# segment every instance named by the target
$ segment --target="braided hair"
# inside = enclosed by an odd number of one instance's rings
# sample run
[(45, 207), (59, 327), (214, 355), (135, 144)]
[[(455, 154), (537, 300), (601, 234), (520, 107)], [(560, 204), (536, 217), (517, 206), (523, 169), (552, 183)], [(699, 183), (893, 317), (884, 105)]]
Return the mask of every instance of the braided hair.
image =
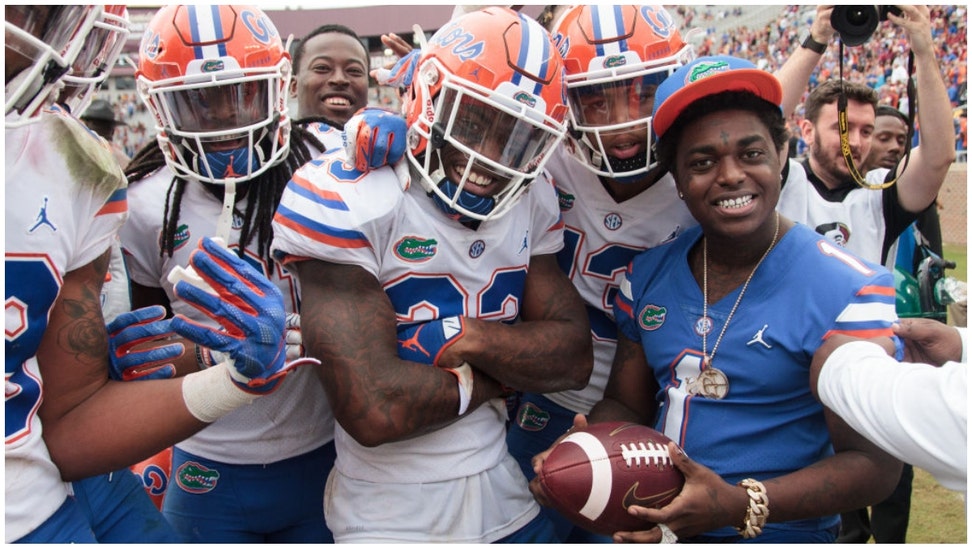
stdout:
[[(272, 221), (283, 192), (294, 171), (312, 159), (315, 152), (311, 147), (321, 150), (325, 147), (307, 127), (310, 122), (322, 122), (334, 127), (341, 126), (322, 118), (293, 121), (290, 136), (290, 149), (285, 159), (258, 176), (238, 184), (249, 195), (241, 229), (238, 254), (242, 259), (245, 248), (257, 237), (257, 251), (260, 257), (270, 263), (270, 250), (273, 232)], [(178, 230), (181, 204), (188, 180), (174, 175), (166, 195), (161, 237), (160, 256), (172, 256), (175, 246), (175, 236)], [(124, 171), (130, 183), (136, 183), (166, 165), (164, 154), (160, 146), (150, 141), (138, 151)], [(221, 201), (223, 189), (220, 185), (201, 183), (212, 195)]]

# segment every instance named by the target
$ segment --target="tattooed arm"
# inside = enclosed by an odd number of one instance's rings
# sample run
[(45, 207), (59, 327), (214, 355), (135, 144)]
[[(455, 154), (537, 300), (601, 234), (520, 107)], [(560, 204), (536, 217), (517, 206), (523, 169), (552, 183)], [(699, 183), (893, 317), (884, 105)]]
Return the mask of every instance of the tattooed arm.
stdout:
[[(302, 295), (301, 314), (302, 333), (305, 351), (324, 363), (318, 369), (336, 419), (361, 445), (372, 446), (415, 436), (444, 426), (458, 419), (459, 395), (455, 376), (444, 369), (403, 360), (398, 356), (395, 312), (387, 296), (374, 276), (359, 266), (340, 265), (316, 260), (307, 260), (291, 264), (300, 279)], [(476, 374), (470, 410), (502, 393), (498, 383), (482, 374)]]
[(465, 361), (473, 365), (473, 388), (467, 412), (504, 393), (497, 379), (514, 388), (553, 390), (584, 386), (590, 373), (592, 360), (588, 322), (578, 297), (551, 257), (534, 258), (526, 282), (521, 323), (514, 325), (464, 318), (463, 337), (443, 351), (437, 361), (440, 366), (427, 366), (399, 357), (395, 311), (375, 277), (362, 268), (308, 260), (293, 264), (302, 284), (302, 334), (307, 353), (323, 362), (320, 373), (337, 421), (361, 444), (373, 446), (422, 434), (456, 421), (460, 398), (456, 377), (442, 367), (457, 367)]
[[(43, 435), (52, 458), (66, 481), (123, 468), (145, 458), (201, 429), (207, 424), (194, 418), (184, 406), (180, 380), (122, 383), (109, 381), (107, 332), (101, 310), (100, 294), (109, 259), (108, 253), (91, 263), (66, 274), (58, 297), (51, 311), (48, 325), (37, 352), (38, 365), (43, 379), (44, 397), (39, 412), (43, 425)], [(158, 420), (159, 415), (167, 415), (167, 420)]]
[(593, 367), (593, 352), (587, 313), (579, 294), (559, 267), (553, 255), (539, 255), (531, 259), (524, 292), (520, 322), (510, 325), (495, 321), (468, 321), (465, 338), (455, 346), (454, 366), (464, 361), (514, 389), (536, 393), (542, 393), (584, 388), (587, 384)]

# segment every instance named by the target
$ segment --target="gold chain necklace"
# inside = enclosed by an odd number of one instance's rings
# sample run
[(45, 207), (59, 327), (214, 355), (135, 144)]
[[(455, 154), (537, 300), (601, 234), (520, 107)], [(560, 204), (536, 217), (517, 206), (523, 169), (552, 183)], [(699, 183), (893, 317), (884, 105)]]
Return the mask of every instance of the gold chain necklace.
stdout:
[[(711, 368), (711, 363), (730, 322), (740, 303), (747, 289), (750, 282), (758, 269), (775, 245), (779, 234), (780, 222), (780, 216), (777, 212), (775, 231), (772, 241), (744, 283), (740, 293), (730, 311), (714, 346), (711, 354), (707, 354), (707, 335), (709, 322), (708, 315), (708, 300), (707, 267), (708, 260), (707, 247), (707, 238), (703, 237), (703, 323), (702, 328), (703, 372)], [(724, 373), (718, 372), (724, 379)]]

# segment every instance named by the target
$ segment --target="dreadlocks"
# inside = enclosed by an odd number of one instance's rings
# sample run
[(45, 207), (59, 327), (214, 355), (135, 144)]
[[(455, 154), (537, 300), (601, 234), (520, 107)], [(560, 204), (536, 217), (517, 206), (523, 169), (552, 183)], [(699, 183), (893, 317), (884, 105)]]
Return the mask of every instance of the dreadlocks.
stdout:
[[(324, 146), (315, 135), (306, 129), (309, 123), (322, 122), (334, 127), (341, 126), (322, 118), (293, 121), (290, 136), (290, 150), (285, 159), (257, 177), (239, 184), (249, 198), (243, 216), (238, 252), (241, 259), (246, 246), (257, 237), (257, 253), (270, 263), (270, 246), (272, 239), (272, 221), (282, 194), (294, 171), (313, 158), (314, 149), (323, 150)], [(173, 175), (166, 197), (160, 245), (160, 256), (167, 255), (171, 257), (175, 247), (175, 235), (178, 230), (181, 204), (188, 180)], [(155, 172), (166, 164), (162, 150), (155, 142), (150, 142), (140, 149), (125, 170), (130, 183), (134, 183)], [(205, 188), (221, 202), (223, 187), (212, 184), (204, 184)]]

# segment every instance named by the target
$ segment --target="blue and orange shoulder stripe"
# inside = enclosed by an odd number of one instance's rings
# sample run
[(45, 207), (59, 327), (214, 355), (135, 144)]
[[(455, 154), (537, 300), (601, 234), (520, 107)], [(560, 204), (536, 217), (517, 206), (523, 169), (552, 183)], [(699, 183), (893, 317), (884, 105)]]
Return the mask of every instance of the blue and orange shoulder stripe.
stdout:
[[(362, 231), (333, 226), (299, 211), (287, 205), (288, 201), (282, 201), (278, 206), (274, 219), (274, 222), (312, 240), (333, 246), (345, 248), (359, 248), (370, 247), (370, 243)], [(317, 210), (321, 207), (334, 211), (348, 212), (350, 209), (339, 193), (319, 188), (295, 173), (287, 188), (287, 192), (296, 196), (298, 203), (310, 204), (309, 210)]]
[(96, 216), (112, 214), (124, 213), (128, 211), (127, 202), (127, 186), (116, 190), (110, 195), (108, 199), (97, 212)]
[(831, 329), (826, 332), (823, 338), (826, 339), (836, 334), (843, 334), (860, 338), (889, 337), (894, 336), (890, 326), (897, 320), (895, 305), (895, 290), (892, 286), (872, 285), (864, 285), (855, 295), (854, 300), (847, 304), (836, 319)]

